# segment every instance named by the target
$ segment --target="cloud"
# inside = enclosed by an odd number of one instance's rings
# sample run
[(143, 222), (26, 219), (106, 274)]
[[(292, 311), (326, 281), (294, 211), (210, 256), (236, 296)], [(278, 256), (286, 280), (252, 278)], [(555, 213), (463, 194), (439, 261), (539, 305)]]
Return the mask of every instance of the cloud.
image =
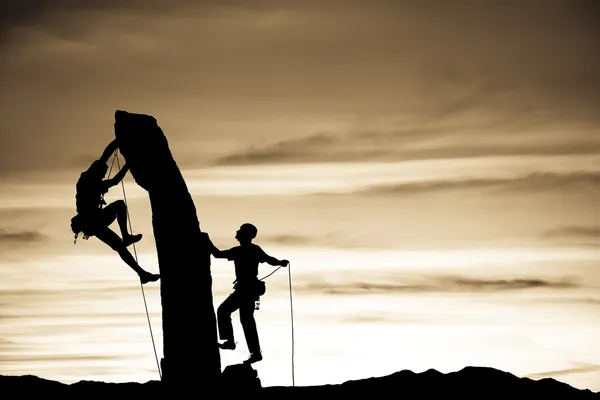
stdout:
[(32, 231), (13, 231), (5, 229), (0, 229), (0, 244), (10, 244), (31, 243), (35, 243), (47, 240), (49, 238), (40, 232)]
[(445, 180), (411, 183), (391, 184), (370, 186), (353, 193), (361, 195), (376, 196), (408, 195), (435, 192), (462, 190), (479, 190), (488, 189), (503, 192), (527, 193), (560, 190), (566, 190), (582, 188), (600, 191), (600, 173), (590, 172), (578, 172), (562, 174), (554, 173), (545, 173), (539, 172), (510, 178), (468, 179)]
[[(239, 14), (244, 17), (283, 11), (320, 10), (335, 9), (341, 7), (351, 7), (360, 11), (369, 11), (357, 1), (350, 1), (330, 0), (327, 5), (320, 2), (307, 0), (299, 3), (292, 0), (287, 1), (257, 0), (250, 2), (243, 0), (174, 0), (166, 2), (161, 0), (90, 0), (86, 1), (68, 0), (3, 0), (0, 4), (0, 36), (6, 33), (10, 28), (26, 26), (38, 29), (50, 29), (55, 33), (59, 33), (64, 37), (72, 37), (85, 31), (85, 24), (80, 21), (78, 26), (77, 19), (93, 20), (96, 14), (115, 14), (147, 17), (152, 16), (188, 16), (194, 14), (204, 18), (211, 17), (219, 18)], [(379, 0), (380, 4), (389, 9), (394, 9), (393, 3), (386, 0)]]
[[(81, 165), (79, 157), (90, 159), (109, 140), (114, 109), (121, 106), (156, 115), (174, 145), (191, 160), (204, 151), (225, 155), (218, 163), (266, 163), (435, 157), (451, 154), (513, 151), (517, 148), (583, 151), (592, 148), (598, 120), (599, 87), (596, 15), (586, 2), (551, 3), (542, 7), (535, 3), (463, 1), (443, 8), (443, 19), (435, 2), (407, 2), (388, 0), (269, 1), (115, 0), (4, 0), (0, 2), (0, 39), (7, 49), (0, 54), (0, 82), (6, 94), (0, 101), (0, 172), (7, 173)], [(328, 133), (313, 135), (317, 119), (331, 127), (341, 118), (373, 130), (379, 117), (402, 120), (400, 134), (353, 135), (349, 140)], [(267, 133), (263, 132), (272, 120), (287, 121), (288, 116), (305, 125)], [(255, 122), (253, 129), (231, 128), (232, 121)], [(546, 144), (558, 126), (563, 143)], [(576, 130), (587, 124), (587, 139), (578, 140)], [(535, 144), (523, 144), (522, 137), (537, 136)], [(290, 132), (308, 135), (305, 139), (293, 139)], [(267, 137), (272, 144), (257, 148)], [(244, 150), (234, 153), (231, 143)]]
[[(105, 326), (109, 325), (122, 326), (128, 322), (136, 319), (139, 315), (138, 313), (130, 312), (121, 312), (117, 311), (111, 312), (99, 312), (75, 313), (71, 312), (63, 313), (58, 312), (54, 313), (47, 310), (40, 310), (40, 313), (33, 313), (29, 312), (25, 314), (11, 314), (6, 311), (0, 316), (0, 320), (39, 320), (74, 321), (82, 321), (86, 320), (93, 325), (92, 319), (103, 320), (102, 325)], [(60, 322), (63, 325), (67, 327), (68, 323)]]
[(416, 154), (410, 157), (410, 151), (405, 148), (408, 143), (415, 143), (437, 135), (442, 135), (439, 129), (414, 128), (414, 129), (391, 133), (387, 132), (370, 132), (339, 134), (321, 132), (306, 136), (277, 141), (260, 147), (256, 146), (250, 146), (245, 149), (219, 158), (215, 161), (215, 165), (244, 165), (285, 164), (350, 161), (354, 162), (384, 160), (393, 161), (416, 159), (421, 158), (423, 154)]
[(358, 241), (347, 238), (344, 234), (328, 233), (330, 234), (314, 235), (315, 236), (290, 234), (283, 235), (261, 236), (261, 241), (284, 245), (295, 246), (302, 246), (311, 245), (332, 247), (339, 248), (350, 248), (354, 249), (366, 246)]
[[(440, 324), (441, 318), (422, 315), (412, 315), (393, 313), (374, 313), (376, 312), (363, 313), (359, 312), (351, 315), (343, 314), (335, 316), (329, 315), (316, 315), (312, 316), (313, 319), (327, 323), (331, 323), (334, 319), (338, 322), (343, 323), (372, 325), (377, 324), (388, 325), (391, 323), (395, 323), (405, 325), (417, 325), (421, 326), (427, 324)], [(454, 323), (458, 322), (457, 317), (448, 318), (448, 321)]]
[[(288, 162), (291, 163), (309, 161), (316, 161), (322, 158), (323, 154), (335, 144), (336, 138), (325, 134), (319, 133), (306, 137), (296, 138), (277, 142), (262, 148), (257, 148), (252, 146), (245, 150), (217, 159), (216, 165), (245, 165)], [(316, 153), (315, 149), (321, 149)]]
[[(48, 287), (46, 288), (9, 288), (0, 290), (3, 300), (10, 299), (42, 300), (46, 302), (55, 301), (59, 302), (64, 300), (65, 296), (61, 296), (64, 292), (63, 288), (56, 288)], [(108, 286), (95, 284), (91, 281), (87, 286), (81, 282), (71, 282), (74, 288), (69, 289), (68, 294), (73, 298), (82, 298), (89, 297), (90, 293), (96, 293), (95, 296), (100, 297), (105, 296), (110, 298), (115, 297), (121, 297), (136, 291), (132, 287), (114, 285)], [(148, 291), (159, 290), (157, 289), (148, 287)]]
[(544, 236), (548, 238), (571, 239), (595, 239), (600, 240), (600, 226), (565, 226), (559, 228), (553, 229), (546, 232)]
[(553, 281), (537, 278), (493, 279), (481, 279), (452, 276), (437, 276), (420, 282), (406, 283), (375, 282), (324, 282), (312, 281), (295, 287), (294, 290), (310, 293), (341, 295), (384, 294), (440, 293), (466, 292), (471, 293), (483, 293), (539, 289), (570, 289), (578, 287), (579, 285), (567, 279)]
[(565, 369), (548, 371), (526, 375), (527, 378), (535, 379), (544, 378), (553, 378), (561, 376), (583, 373), (595, 372), (600, 370), (600, 366), (593, 364), (579, 364), (579, 366)]
[(547, 298), (531, 299), (526, 301), (533, 303), (556, 304), (563, 304), (590, 305), (595, 306), (600, 305), (600, 298), (586, 297), (560, 297), (556, 298), (555, 297), (551, 298)]
[[(32, 354), (39, 350), (35, 345), (31, 345), (30, 343), (10, 340), (0, 338), (0, 350), (3, 356), (3, 361), (7, 363), (34, 362), (54, 361), (58, 362), (65, 361), (75, 361), (96, 360), (98, 361), (119, 359), (119, 357), (115, 355), (74, 354), (52, 354), (48, 355), (40, 354), (36, 355)], [(63, 326), (63, 328), (67, 328), (67, 326)]]
[(583, 225), (579, 226), (564, 226), (546, 231), (542, 236), (542, 240), (548, 240), (557, 244), (591, 248), (597, 249), (600, 245), (600, 226), (594, 225)]
[(91, 17), (91, 13), (110, 11), (128, 13), (151, 13), (156, 14), (180, 11), (182, 7), (192, 5), (193, 1), (181, 0), (166, 3), (158, 0), (141, 1), (137, 0), (129, 0), (125, 1), (113, 0), (100, 1), (94, 0), (85, 1), (69, 0), (3, 0), (0, 4), (0, 38), (5, 35), (10, 28), (19, 27), (34, 27), (38, 29), (50, 29), (55, 33), (59, 33), (63, 36), (68, 37), (85, 31), (83, 23), (78, 29), (74, 29), (77, 25), (77, 12), (79, 17), (88, 21)]
[[(474, 128), (466, 126), (445, 126), (443, 122), (429, 128), (412, 126), (386, 131), (349, 132), (345, 134), (321, 133), (278, 141), (258, 147), (254, 145), (242, 150), (217, 158), (214, 165), (234, 165), (292, 164), (321, 162), (402, 161), (441, 159), (452, 159), (489, 156), (530, 156), (577, 155), (600, 154), (600, 141), (585, 133), (579, 138), (554, 137), (551, 133), (546, 135), (545, 142), (540, 143), (534, 137), (529, 139), (513, 138), (511, 134), (506, 135), (509, 140), (497, 143), (475, 142), (485, 128), (485, 123)], [(510, 122), (511, 127), (503, 127), (495, 120), (490, 129), (490, 133), (495, 130), (519, 130), (518, 123)]]
[(269, 242), (281, 244), (304, 245), (313, 242), (311, 238), (307, 236), (297, 235), (277, 235), (275, 236), (267, 236), (262, 239), (266, 242)]
[(14, 363), (21, 362), (36, 362), (53, 361), (57, 362), (72, 361), (91, 361), (118, 360), (121, 355), (105, 355), (83, 354), (62, 354), (40, 355), (20, 355), (16, 354), (8, 357), (3, 356), (3, 360), (8, 363), (10, 362)]

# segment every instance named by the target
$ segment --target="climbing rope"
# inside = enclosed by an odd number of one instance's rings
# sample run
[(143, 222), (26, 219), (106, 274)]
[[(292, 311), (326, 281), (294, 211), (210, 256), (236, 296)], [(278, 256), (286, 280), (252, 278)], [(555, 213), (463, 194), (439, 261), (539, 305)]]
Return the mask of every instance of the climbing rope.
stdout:
[[(162, 380), (162, 374), (158, 357), (150, 319), (147, 305), (146, 298), (143, 285), (140, 280), (140, 285), (148, 323), (149, 328), (158, 371), (160, 379)], [(123, 180), (121, 180), (122, 191), (123, 193), (123, 197), (126, 207), (129, 226), (129, 230), (133, 233), (130, 215), (129, 214), (129, 207), (127, 201), (124, 184)], [(117, 166), (119, 170), (121, 169), (120, 164), (118, 157), (118, 149), (114, 152), (113, 165), (116, 158)], [(137, 263), (138, 259), (135, 243), (133, 243), (134, 255)], [(112, 171), (112, 164), (111, 169)], [(110, 171), (109, 176), (110, 178)]]
[(110, 178), (111, 174), (115, 161), (117, 158), (117, 151), (119, 150), (114, 150), (116, 151), (112, 154), (114, 155), (112, 160), (110, 168), (108, 172), (108, 178)]
[(294, 357), (294, 318), (293, 313), (292, 290), (291, 267), (291, 262), (288, 265), (288, 276), (289, 288), (290, 306), (291, 328), (291, 352), (292, 380), (292, 384), (295, 388), (295, 375), (294, 370), (295, 372)]
[(259, 278), (259, 280), (263, 280), (272, 275), (278, 270), (283, 267), (279, 266), (270, 273), (267, 275), (261, 278)]
[[(290, 307), (291, 329), (291, 357), (292, 379), (292, 384), (295, 388), (295, 364), (294, 359), (295, 355), (294, 330), (293, 302), (292, 299), (292, 289), (291, 266), (291, 262), (288, 265), (288, 275), (289, 289)], [(283, 267), (279, 266), (270, 273), (263, 277), (258, 279), (262, 281), (267, 278)]]

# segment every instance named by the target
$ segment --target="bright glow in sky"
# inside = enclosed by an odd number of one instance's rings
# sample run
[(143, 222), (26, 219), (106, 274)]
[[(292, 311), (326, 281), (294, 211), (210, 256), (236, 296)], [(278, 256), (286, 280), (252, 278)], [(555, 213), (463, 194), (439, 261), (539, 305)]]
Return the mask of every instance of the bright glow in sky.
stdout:
[[(551, 288), (557, 272), (547, 268), (548, 262), (574, 260), (594, 266), (593, 253), (531, 251), (502, 252), (508, 257), (491, 264), (494, 251), (436, 252), (302, 250), (281, 246), (264, 246), (274, 254), (284, 254), (291, 259), (295, 324), (296, 380), (298, 385), (323, 384), (363, 378), (365, 374), (382, 375), (406, 368), (421, 372), (432, 367), (447, 373), (469, 365), (491, 366), (524, 375), (567, 368), (576, 364), (592, 365), (600, 354), (594, 345), (600, 332), (600, 321), (594, 305), (574, 307), (577, 298), (582, 302), (595, 292), (600, 279), (589, 273), (585, 283), (588, 288)], [(7, 263), (2, 272), (3, 304), (1, 336), (18, 339), (4, 344), (2, 374), (34, 373), (65, 382), (90, 378), (112, 381), (144, 381), (156, 378), (157, 373), (149, 330), (145, 318), (141, 292), (130, 271), (108, 253), (102, 256), (62, 256), (50, 261)], [(291, 330), (287, 271), (281, 270), (268, 278), (268, 292), (257, 315), (265, 358), (257, 367), (264, 385), (290, 385)], [(535, 267), (546, 266), (546, 285), (528, 291), (509, 287), (512, 281), (528, 275), (515, 265)], [(147, 285), (145, 289), (157, 350), (161, 354), (160, 300), (157, 286)], [(214, 262), (214, 294), (216, 303), (227, 295), (233, 276), (231, 266), (220, 259)], [(470, 292), (446, 279), (446, 275), (474, 279)], [(224, 365), (240, 361), (246, 356), (239, 350), (231, 353), (223, 352)], [(154, 253), (142, 253), (139, 260), (151, 270), (157, 269)], [(591, 372), (566, 379), (583, 387), (593, 376)], [(234, 317), (234, 327), (241, 350), (244, 344), (240, 323)], [(498, 274), (506, 278), (504, 282), (491, 283)], [(469, 257), (471, 262), (465, 266), (463, 257)], [(261, 276), (272, 270), (264, 267)], [(339, 294), (327, 290), (343, 290)]]

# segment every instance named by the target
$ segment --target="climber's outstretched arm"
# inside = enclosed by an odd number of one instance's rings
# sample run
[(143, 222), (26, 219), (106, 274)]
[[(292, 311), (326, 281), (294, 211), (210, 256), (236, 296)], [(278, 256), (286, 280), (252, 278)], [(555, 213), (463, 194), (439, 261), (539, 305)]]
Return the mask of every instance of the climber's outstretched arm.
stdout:
[(212, 249), (211, 250), (211, 254), (216, 258), (225, 258), (229, 259), (230, 258), (228, 255), (228, 250), (220, 250), (213, 245)]
[(112, 187), (116, 185), (121, 182), (121, 181), (129, 170), (129, 167), (126, 163), (122, 168), (113, 178), (102, 181), (102, 192), (105, 193)]
[(208, 246), (210, 254), (214, 256), (216, 258), (228, 258), (230, 251), (228, 250), (221, 250), (216, 247), (213, 243), (209, 236), (207, 232), (201, 232), (204, 236)]
[(231, 251), (229, 250), (221, 250), (219, 249), (210, 242), (210, 251), (212, 255), (216, 258), (225, 258), (231, 260)]
[(287, 267), (290, 262), (287, 260), (281, 260), (277, 258), (271, 256), (265, 253), (265, 259), (264, 259), (266, 263), (275, 267)]
[(117, 141), (115, 138), (113, 141), (108, 144), (100, 158), (100, 160), (106, 163), (107, 162), (118, 147)]
[(261, 247), (259, 247), (260, 255), (260, 262), (266, 262), (266, 263), (275, 267), (287, 267), (290, 262), (287, 260), (281, 260), (272, 256), (268, 255)]

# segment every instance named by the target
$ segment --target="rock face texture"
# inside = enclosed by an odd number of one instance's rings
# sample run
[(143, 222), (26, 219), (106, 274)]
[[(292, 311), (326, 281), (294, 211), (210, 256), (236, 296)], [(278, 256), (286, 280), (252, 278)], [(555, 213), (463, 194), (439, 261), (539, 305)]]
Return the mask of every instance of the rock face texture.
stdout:
[(152, 221), (161, 278), (159, 282), (161, 295), (163, 339), (162, 379), (164, 384), (213, 383), (220, 378), (221, 366), (213, 300), (209, 250), (201, 239), (201, 231), (196, 208), (182, 175), (170, 151), (167, 140), (155, 117), (118, 110), (115, 114), (115, 134), (120, 151), (125, 160), (136, 183), (148, 192), (152, 211)]

